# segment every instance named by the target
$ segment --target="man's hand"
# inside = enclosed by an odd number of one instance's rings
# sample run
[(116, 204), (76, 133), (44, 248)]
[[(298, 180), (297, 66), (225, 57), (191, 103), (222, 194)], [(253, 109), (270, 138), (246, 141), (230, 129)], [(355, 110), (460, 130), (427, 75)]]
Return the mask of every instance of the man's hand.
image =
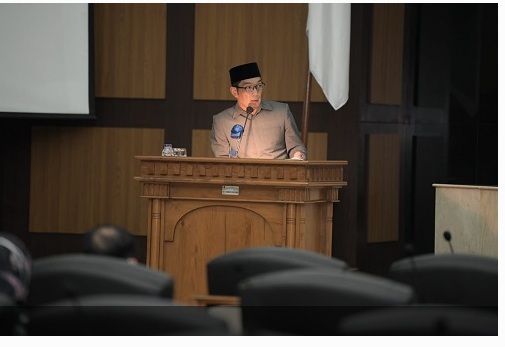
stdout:
[(305, 153), (303, 153), (299, 151), (295, 152), (292, 158), (293, 159), (306, 160), (306, 158), (304, 154)]

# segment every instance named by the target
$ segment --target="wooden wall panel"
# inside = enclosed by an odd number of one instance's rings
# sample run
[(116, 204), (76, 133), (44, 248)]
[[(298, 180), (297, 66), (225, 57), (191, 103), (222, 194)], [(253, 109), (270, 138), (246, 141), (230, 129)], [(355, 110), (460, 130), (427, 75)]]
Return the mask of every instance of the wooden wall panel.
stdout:
[(191, 155), (195, 157), (205, 157), (210, 158), (214, 157), (211, 147), (210, 137), (211, 133), (211, 130), (205, 129), (192, 129), (192, 151)]
[(402, 96), (403, 57), (404, 23), (404, 4), (373, 4), (372, 38), (370, 63), (369, 102), (373, 104), (381, 104), (400, 105)]
[(30, 232), (52, 233), (81, 233), (99, 223), (112, 222), (124, 226), (137, 235), (145, 235), (147, 224), (147, 200), (138, 198), (140, 194), (140, 185), (132, 179), (139, 170), (139, 163), (133, 157), (137, 155), (159, 155), (163, 144), (164, 130), (158, 129), (78, 127), (33, 127), (32, 132), (29, 228)]
[[(257, 61), (266, 86), (264, 96), (271, 100), (294, 101), (304, 101), (308, 61), (306, 26), (308, 8), (307, 4), (220, 4), (196, 4), (195, 13), (194, 91), (193, 96), (196, 100), (233, 100), (229, 91), (230, 83), (228, 70), (234, 66), (253, 61)], [(312, 101), (326, 101), (323, 93), (317, 82), (312, 79)]]
[[(191, 155), (195, 157), (214, 157), (211, 147), (210, 138), (211, 130), (205, 129), (192, 129), (192, 151)], [(327, 151), (328, 133), (308, 133), (308, 140), (307, 153), (309, 160), (327, 160)]]
[(94, 4), (95, 34), (95, 95), (99, 97), (165, 99), (166, 59), (167, 4), (125, 4), (115, 3), (113, 4)]
[(368, 243), (376, 242), (399, 241), (399, 235), (400, 164), (400, 137), (396, 134), (370, 134), (368, 144), (368, 179), (367, 202), (368, 227), (367, 231)]
[(308, 160), (327, 160), (328, 137), (328, 133), (322, 132), (309, 132), (308, 135), (307, 154)]

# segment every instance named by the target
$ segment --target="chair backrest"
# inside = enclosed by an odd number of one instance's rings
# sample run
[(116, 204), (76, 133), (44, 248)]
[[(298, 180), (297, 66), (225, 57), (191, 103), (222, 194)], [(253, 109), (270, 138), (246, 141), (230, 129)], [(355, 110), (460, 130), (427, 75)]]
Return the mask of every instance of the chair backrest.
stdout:
[(390, 265), (389, 278), (412, 286), (416, 291), (419, 303), (434, 304), (447, 304), (481, 306), (498, 306), (498, 259), (489, 257), (471, 254), (454, 253), (456, 254), (425, 254), (399, 260)]
[(351, 313), (359, 312), (374, 307), (390, 305), (408, 305), (414, 301), (414, 291), (410, 286), (374, 275), (352, 271), (336, 271), (320, 268), (307, 268), (288, 270), (255, 276), (247, 279), (239, 284), (239, 295), (241, 300), (244, 331), (254, 335), (259, 331), (283, 331), (295, 334), (312, 335), (334, 335), (339, 320)]
[(339, 335), (352, 336), (451, 336), (498, 336), (498, 311), (487, 310), (460, 306), (426, 305), (381, 308), (355, 314), (344, 318), (339, 325)]
[(131, 264), (123, 259), (108, 256), (84, 254), (66, 254), (36, 259), (33, 263), (31, 284), (27, 301), (27, 305), (37, 305), (61, 299), (94, 294), (139, 294), (173, 298), (173, 280), (168, 274), (148, 268), (140, 264)]
[(11, 296), (4, 293), (0, 292), (0, 336), (15, 335), (16, 327), (19, 323), (19, 319), (18, 304)]
[(356, 306), (405, 305), (414, 302), (415, 296), (413, 288), (407, 285), (374, 275), (355, 271), (331, 271), (321, 268), (306, 268), (281, 271), (251, 277), (239, 283), (239, 290), (242, 306)]
[(45, 336), (119, 336), (188, 335), (228, 335), (227, 325), (222, 319), (209, 315), (199, 307), (193, 306), (181, 306), (176, 304), (170, 299), (141, 295), (108, 295), (93, 295), (59, 301), (46, 305), (38, 306), (29, 312), (27, 331), (28, 335)]
[(10, 233), (0, 232), (0, 293), (7, 294), (15, 301), (20, 303), (25, 301), (30, 285), (32, 261), (31, 254), (24, 242), (14, 235)]
[(341, 260), (310, 251), (300, 249), (273, 247), (255, 247), (242, 249), (220, 255), (210, 260), (207, 264), (207, 277), (209, 294), (214, 295), (237, 295), (238, 291), (237, 286), (241, 281), (252, 276), (277, 271), (290, 269), (320, 267), (338, 270), (349, 269), (347, 263)]

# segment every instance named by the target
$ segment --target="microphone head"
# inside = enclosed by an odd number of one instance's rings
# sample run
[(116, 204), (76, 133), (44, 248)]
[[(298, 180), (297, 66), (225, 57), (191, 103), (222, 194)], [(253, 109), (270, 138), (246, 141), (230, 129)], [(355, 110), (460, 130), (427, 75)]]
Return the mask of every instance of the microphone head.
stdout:
[(250, 106), (249, 105), (246, 109), (247, 115), (251, 114), (253, 112), (253, 108)]
[(451, 233), (448, 231), (444, 231), (443, 236), (446, 241), (450, 241), (451, 239)]
[(242, 134), (244, 130), (243, 126), (238, 124), (236, 124), (232, 127), (231, 132), (231, 138), (235, 138), (236, 139), (241, 138)]

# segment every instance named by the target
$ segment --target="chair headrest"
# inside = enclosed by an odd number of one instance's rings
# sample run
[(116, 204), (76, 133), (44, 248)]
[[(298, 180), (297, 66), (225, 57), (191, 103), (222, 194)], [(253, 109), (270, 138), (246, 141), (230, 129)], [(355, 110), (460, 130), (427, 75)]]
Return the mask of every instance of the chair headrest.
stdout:
[(8, 295), (18, 302), (23, 302), (26, 298), (28, 293), (31, 280), (32, 264), (31, 255), (24, 243), (14, 235), (6, 233), (0, 233), (0, 291)]

